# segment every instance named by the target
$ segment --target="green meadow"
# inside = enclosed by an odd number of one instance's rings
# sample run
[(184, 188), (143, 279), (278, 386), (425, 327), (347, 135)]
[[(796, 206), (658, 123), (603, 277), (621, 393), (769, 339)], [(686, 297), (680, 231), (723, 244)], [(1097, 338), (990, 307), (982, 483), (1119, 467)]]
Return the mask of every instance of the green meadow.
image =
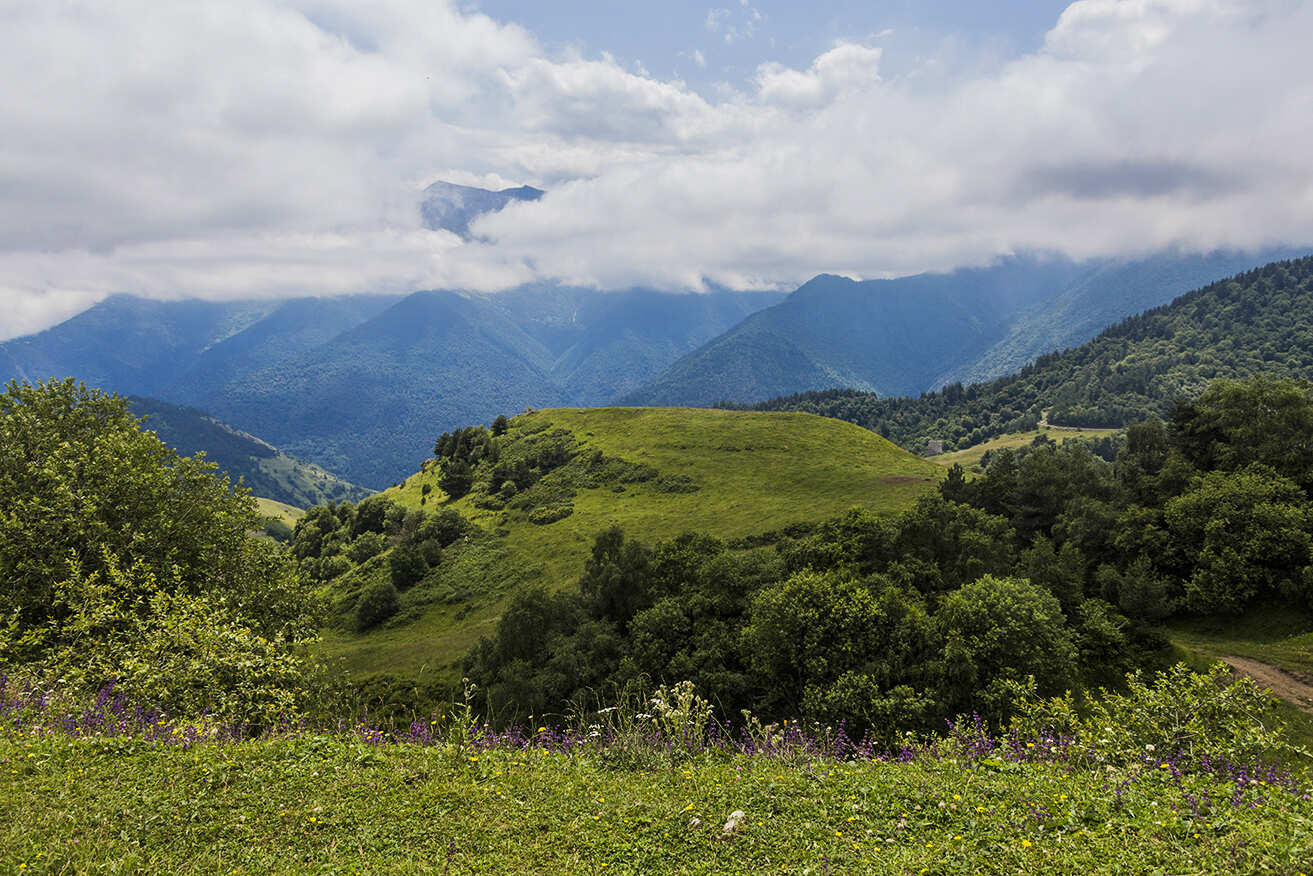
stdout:
[[(551, 430), (566, 429), (579, 444), (579, 454), (594, 452), (653, 467), (661, 476), (683, 476), (697, 486), (693, 492), (663, 492), (655, 482), (577, 490), (569, 517), (546, 524), (533, 523), (523, 511), (479, 508), (471, 495), (449, 504), (491, 536), (446, 558), (419, 592), (444, 596), (366, 634), (329, 630), (319, 648), (326, 657), (343, 660), (352, 673), (393, 672), (451, 677), (455, 663), (480, 637), (491, 633), (505, 598), (519, 583), (541, 582), (554, 589), (570, 585), (580, 576), (597, 533), (618, 524), (627, 535), (650, 543), (696, 530), (725, 539), (739, 539), (830, 518), (854, 506), (891, 514), (904, 510), (944, 476), (944, 469), (854, 424), (804, 413), (769, 413), (676, 408), (541, 409), (514, 417), (504, 441), (510, 443)], [(408, 507), (436, 510), (447, 504), (436, 469), (416, 473), (382, 495)], [(363, 567), (330, 590), (330, 596), (344, 587), (361, 588), (387, 574), (380, 559)]]
[[(631, 874), (674, 873), (1071, 874), (1302, 874), (1313, 859), (1313, 805), (1306, 795), (1255, 783), (1242, 789), (1208, 776), (1170, 773), (1152, 766), (1085, 768), (1001, 760), (926, 759), (910, 763), (791, 761), (741, 755), (703, 755), (669, 765), (616, 765), (600, 754), (513, 750), (468, 751), (449, 746), (371, 745), (330, 736), (181, 748), (128, 739), (23, 738), (0, 738), (0, 871), (7, 873), (244, 873)], [(724, 829), (735, 811), (744, 815), (738, 828)]]

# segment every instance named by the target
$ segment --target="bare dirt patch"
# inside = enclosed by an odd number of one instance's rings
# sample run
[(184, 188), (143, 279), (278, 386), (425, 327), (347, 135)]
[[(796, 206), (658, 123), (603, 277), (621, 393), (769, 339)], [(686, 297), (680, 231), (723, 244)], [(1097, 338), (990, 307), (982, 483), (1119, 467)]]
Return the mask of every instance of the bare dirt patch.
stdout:
[(1313, 678), (1305, 674), (1282, 669), (1253, 659), (1231, 656), (1220, 658), (1238, 672), (1251, 678), (1260, 684), (1271, 689), (1274, 694), (1307, 712), (1313, 713)]
[(912, 476), (887, 476), (881, 479), (883, 484), (896, 484), (909, 483), (926, 482), (932, 480), (931, 478)]

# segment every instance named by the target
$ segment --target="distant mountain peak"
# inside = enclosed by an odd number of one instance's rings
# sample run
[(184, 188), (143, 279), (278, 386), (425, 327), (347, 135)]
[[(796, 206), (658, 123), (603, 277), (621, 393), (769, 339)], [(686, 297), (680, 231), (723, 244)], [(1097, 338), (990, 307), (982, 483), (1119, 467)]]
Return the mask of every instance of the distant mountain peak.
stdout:
[(544, 195), (544, 191), (527, 185), (499, 190), (492, 190), (456, 184), (440, 180), (425, 188), (420, 210), (425, 226), (432, 230), (448, 230), (467, 240), (471, 237), (469, 229), (470, 223), (478, 216), (499, 211), (512, 202), (536, 201)]

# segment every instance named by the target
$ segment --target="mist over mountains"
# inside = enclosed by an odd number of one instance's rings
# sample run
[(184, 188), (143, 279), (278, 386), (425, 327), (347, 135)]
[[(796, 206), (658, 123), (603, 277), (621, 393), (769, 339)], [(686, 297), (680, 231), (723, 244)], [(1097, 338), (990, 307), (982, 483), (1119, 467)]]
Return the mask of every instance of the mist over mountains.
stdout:
[[(790, 293), (714, 290), (698, 295), (644, 289), (605, 291), (539, 282), (492, 295), (433, 289), (405, 295), (367, 295), (230, 302), (153, 300), (119, 294), (44, 332), (0, 343), (0, 380), (73, 376), (104, 389), (193, 407), (275, 446), (283, 453), (323, 467), (353, 484), (379, 489), (414, 470), (443, 431), (531, 408), (612, 404), (709, 406), (724, 401), (746, 404), (800, 392), (844, 387), (890, 396), (913, 396), (955, 381), (982, 381), (1015, 371), (1040, 354), (1082, 343), (1118, 319), (1164, 304), (1182, 293), (1261, 264), (1303, 253), (1284, 249), (1254, 253), (1162, 254), (1135, 260), (1008, 257), (988, 267), (863, 282), (822, 273)], [(427, 187), (421, 209), (425, 224), (467, 237), (476, 217), (544, 194), (530, 186), (494, 191), (440, 182)]]
[(439, 180), (425, 188), (420, 206), (420, 213), (425, 226), (431, 230), (448, 230), (465, 239), (471, 239), (469, 224), (479, 216), (499, 211), (509, 204), (518, 201), (536, 201), (544, 195), (544, 191), (527, 185), (494, 191), (475, 187), (461, 185)]

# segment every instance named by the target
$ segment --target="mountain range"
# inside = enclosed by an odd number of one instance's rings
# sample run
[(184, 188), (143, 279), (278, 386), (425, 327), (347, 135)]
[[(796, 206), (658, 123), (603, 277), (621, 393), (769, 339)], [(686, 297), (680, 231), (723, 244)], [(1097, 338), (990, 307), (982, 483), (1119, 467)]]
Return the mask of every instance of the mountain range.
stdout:
[(1120, 318), (1160, 305), (1192, 289), (1262, 264), (1304, 253), (1282, 249), (1256, 253), (1164, 254), (1137, 260), (1099, 260), (1077, 263), (1059, 258), (1008, 258), (992, 266), (884, 280), (855, 281), (834, 275), (819, 275), (774, 306), (766, 308), (674, 363), (651, 382), (620, 399), (622, 404), (710, 406), (723, 401), (746, 403), (794, 393), (840, 387), (874, 392), (882, 396), (914, 396), (949, 383), (988, 380), (1014, 371), (1038, 355), (1081, 343)]
[(640, 289), (612, 292), (540, 284), (490, 296), (430, 290), (405, 296), (365, 296), (241, 302), (155, 301), (119, 294), (44, 332), (0, 344), (0, 380), (74, 376), (102, 389), (198, 408), (301, 459), (316, 463), (353, 483), (380, 489), (415, 468), (442, 431), (532, 407), (602, 404), (639, 386), (674, 360), (783, 296), (779, 293), (718, 290), (704, 294), (673, 294)]
[(884, 398), (854, 390), (831, 390), (781, 397), (754, 405), (761, 411), (801, 411), (847, 420), (874, 430), (909, 449), (921, 450), (929, 439), (942, 441), (945, 450), (969, 446), (1001, 434), (1035, 428), (1047, 410), (1050, 424), (1082, 428), (1119, 427), (1151, 415), (1168, 416), (1176, 402), (1193, 398), (1215, 379), (1246, 379), (1257, 375), (1313, 380), (1313, 255), (1298, 259), (1271, 263), (1189, 292), (1166, 305), (1124, 319), (1087, 342), (1067, 350), (1042, 355), (1013, 374), (965, 387), (957, 382), (914, 398)]
[[(1191, 289), (1271, 261), (1300, 254), (1286, 249), (1254, 253), (1162, 254), (1137, 259), (1076, 262), (1057, 257), (1015, 256), (985, 267), (864, 282), (822, 273), (790, 293), (713, 290), (697, 295), (643, 289), (604, 291), (540, 282), (492, 295), (434, 289), (407, 294), (226, 302), (150, 300), (119, 294), (44, 332), (0, 343), (0, 380), (74, 376), (100, 388), (192, 407), (268, 442), (287, 455), (319, 465), (353, 484), (379, 489), (411, 472), (443, 431), (532, 408), (613, 404), (711, 406), (725, 401), (752, 403), (784, 395), (842, 387), (889, 396), (917, 396), (945, 385), (986, 380), (1014, 372), (1040, 355), (1082, 343), (1119, 319), (1163, 304)], [(425, 224), (468, 237), (471, 220), (515, 202), (537, 200), (544, 192), (529, 186), (493, 191), (439, 181), (425, 189), (421, 212)]]

